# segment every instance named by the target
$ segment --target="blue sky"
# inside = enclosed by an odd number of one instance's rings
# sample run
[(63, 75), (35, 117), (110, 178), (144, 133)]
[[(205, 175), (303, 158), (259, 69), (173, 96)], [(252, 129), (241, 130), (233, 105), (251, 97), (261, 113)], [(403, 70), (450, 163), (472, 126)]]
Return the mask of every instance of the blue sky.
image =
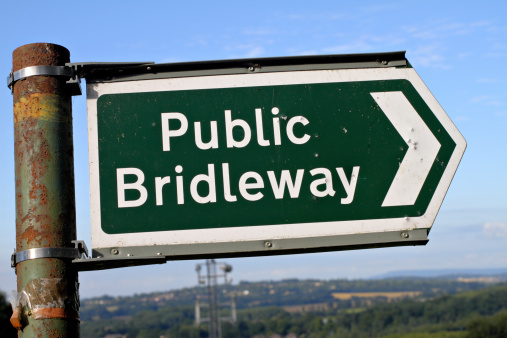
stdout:
[[(468, 147), (438, 215), (426, 246), (256, 258), (228, 259), (233, 268), (233, 280), (266, 280), (288, 278), (364, 278), (395, 270), (466, 268), (507, 268), (507, 79), (507, 21), (507, 3), (503, 1), (312, 1), (258, 1), (254, 2), (198, 1), (91, 1), (83, 2), (47, 1), (1, 2), (0, 75), (7, 76), (12, 66), (12, 51), (22, 45), (35, 42), (49, 42), (63, 45), (71, 51), (71, 62), (104, 61), (154, 61), (158, 63), (218, 59), (321, 54), (368, 53), (406, 50), (408, 59), (467, 141)], [(80, 273), (82, 297), (110, 294), (115, 295), (167, 290), (196, 284), (195, 260), (154, 266)], [(0, 135), (1, 181), (0, 212), (2, 216), (0, 247), (0, 290), (6, 292), (15, 289), (15, 273), (10, 267), (10, 256), (15, 246), (14, 168), (12, 108), (12, 97), (6, 86), (0, 92)], [(84, 95), (73, 99), (77, 216), (78, 237), (91, 246), (90, 238), (86, 101)]]

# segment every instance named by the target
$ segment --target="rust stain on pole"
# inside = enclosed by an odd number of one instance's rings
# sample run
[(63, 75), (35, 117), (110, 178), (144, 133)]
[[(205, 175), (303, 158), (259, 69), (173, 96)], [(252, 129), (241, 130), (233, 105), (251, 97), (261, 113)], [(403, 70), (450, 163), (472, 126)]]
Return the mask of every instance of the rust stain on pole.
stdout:
[[(72, 240), (76, 239), (72, 125), (71, 97), (65, 86), (66, 79), (52, 76), (33, 76), (16, 82), (13, 87), (15, 139), (16, 214), (16, 252), (33, 248), (56, 247), (73, 247)], [(59, 289), (70, 302), (69, 311), (52, 310), (48, 308), (47, 313), (63, 313), (52, 318), (37, 321), (27, 312), (22, 315), (26, 317), (21, 336), (49, 336), (56, 337), (79, 336), (79, 324), (77, 315), (69, 315), (71, 308), (77, 311), (79, 307), (78, 300), (77, 273), (69, 259), (42, 258), (33, 260), (21, 261), (16, 268), (18, 279), (18, 292), (24, 290), (28, 283), (34, 280), (53, 278), (66, 280), (66, 290)], [(31, 66), (61, 66), (70, 61), (70, 54), (67, 49), (59, 45), (44, 43), (36, 43), (19, 47), (13, 53), (13, 72)]]

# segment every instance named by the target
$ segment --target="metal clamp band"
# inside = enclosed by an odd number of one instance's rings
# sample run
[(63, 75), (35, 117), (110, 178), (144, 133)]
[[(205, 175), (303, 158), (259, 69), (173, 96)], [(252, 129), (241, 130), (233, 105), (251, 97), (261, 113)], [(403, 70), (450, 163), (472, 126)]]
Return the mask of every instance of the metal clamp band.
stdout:
[(85, 241), (77, 240), (75, 241), (71, 241), (75, 244), (75, 248), (53, 248), (49, 247), (45, 248), (33, 248), (12, 254), (11, 259), (11, 267), (15, 267), (19, 263), (26, 260), (36, 259), (43, 258), (60, 258), (75, 259), (80, 258), (87, 257), (88, 251), (84, 242)]
[(12, 89), (12, 87), (16, 81), (29, 77), (34, 76), (62, 76), (71, 78), (74, 77), (74, 72), (73, 68), (66, 66), (31, 66), (19, 70), (15, 72), (11, 72), (7, 78), (7, 83), (8, 87)]

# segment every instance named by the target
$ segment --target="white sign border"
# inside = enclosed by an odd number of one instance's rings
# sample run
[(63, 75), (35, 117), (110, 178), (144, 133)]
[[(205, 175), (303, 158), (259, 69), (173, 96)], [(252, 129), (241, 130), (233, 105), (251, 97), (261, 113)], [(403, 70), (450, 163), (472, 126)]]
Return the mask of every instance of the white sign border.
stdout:
[[(409, 230), (431, 228), (466, 147), (466, 142), (455, 126), (413, 68), (374, 68), (370, 69), (355, 69), (321, 70), (204, 76), (104, 83), (87, 83), (87, 99), (90, 179), (91, 229), (93, 249), (107, 248), (182, 245), (196, 246), (200, 244), (213, 244), (250, 242), (255, 241), (298, 239)], [(408, 79), (457, 145), (453, 153), (429, 205), (425, 214), (419, 217), (310, 223), (248, 226), (244, 227), (222, 228), (115, 234), (106, 234), (101, 227), (97, 118), (97, 100), (101, 95), (110, 94), (169, 91), (283, 85), (391, 80)]]

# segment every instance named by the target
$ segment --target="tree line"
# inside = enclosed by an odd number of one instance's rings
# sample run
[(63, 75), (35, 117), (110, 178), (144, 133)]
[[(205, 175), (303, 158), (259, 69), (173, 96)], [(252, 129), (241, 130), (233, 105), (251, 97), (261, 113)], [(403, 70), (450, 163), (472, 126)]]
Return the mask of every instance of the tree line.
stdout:
[[(365, 301), (359, 299), (332, 302), (334, 292), (379, 292), (416, 291), (420, 292), (420, 298), (426, 299), (461, 292), (481, 289), (488, 285), (480, 281), (464, 282), (456, 280), (433, 278), (398, 278), (396, 279), (368, 280), (301, 280), (293, 279), (278, 281), (246, 282), (240, 282), (234, 285), (226, 285), (221, 288), (219, 294), (219, 302), (229, 302), (231, 295), (235, 295), (238, 309), (275, 306), (295, 306), (303, 304), (329, 303), (331, 307), (346, 308), (356, 307), (384, 301), (382, 298)], [(131, 316), (143, 310), (156, 310), (170, 306), (193, 306), (197, 296), (205, 296), (206, 291), (203, 286), (168, 291), (117, 297), (105, 296), (81, 300), (81, 317), (83, 321)]]
[[(380, 302), (370, 307), (345, 309), (331, 307), (326, 310), (303, 313), (289, 313), (281, 307), (274, 306), (241, 309), (238, 313), (238, 323), (234, 325), (222, 323), (223, 338), (236, 337), (259, 337), (277, 334), (284, 336), (292, 333), (299, 337), (315, 338), (324, 337), (363, 337), (367, 336), (408, 337), (418, 336), (423, 337), (507, 337), (507, 283), (479, 290), (442, 296), (432, 299), (406, 299), (394, 303)], [(136, 338), (160, 336), (171, 337), (207, 337), (207, 326), (195, 327), (193, 320), (193, 306), (170, 306), (154, 310), (144, 310), (128, 318), (106, 319), (82, 323), (82, 337), (98, 337), (114, 333)]]

